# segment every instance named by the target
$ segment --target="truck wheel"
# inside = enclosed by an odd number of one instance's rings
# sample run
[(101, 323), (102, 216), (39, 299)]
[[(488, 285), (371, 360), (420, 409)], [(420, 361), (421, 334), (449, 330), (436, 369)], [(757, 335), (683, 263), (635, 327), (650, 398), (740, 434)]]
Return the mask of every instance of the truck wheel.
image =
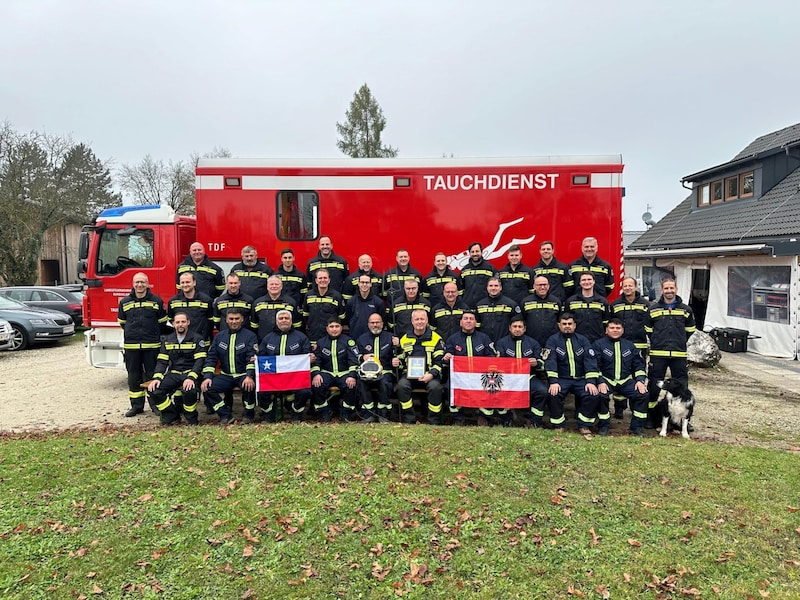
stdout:
[(12, 324), (12, 344), (10, 348), (11, 351), (15, 351), (22, 350), (28, 347), (29, 343), (26, 332), (20, 325), (16, 324)]

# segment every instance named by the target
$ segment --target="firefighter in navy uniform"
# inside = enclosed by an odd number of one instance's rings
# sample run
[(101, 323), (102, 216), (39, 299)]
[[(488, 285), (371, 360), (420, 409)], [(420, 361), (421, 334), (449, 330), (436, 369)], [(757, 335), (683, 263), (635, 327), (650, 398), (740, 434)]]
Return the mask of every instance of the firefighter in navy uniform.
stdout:
[(499, 274), (500, 281), (502, 285), (503, 293), (519, 305), (521, 302), (532, 290), (534, 274), (530, 268), (521, 262), (522, 252), (519, 245), (515, 244), (509, 247), (507, 255), (508, 263), (500, 269)]
[(329, 404), (329, 390), (333, 385), (339, 388), (341, 402), (340, 415), (343, 422), (349, 421), (356, 407), (356, 392), (357, 376), (356, 372), (359, 362), (358, 350), (354, 340), (342, 333), (342, 323), (336, 316), (328, 321), (325, 335), (318, 339), (314, 350), (315, 360), (311, 369), (312, 381), (312, 402), (321, 422), (331, 422), (332, 410)]
[[(410, 358), (415, 357), (424, 357), (424, 372), (421, 377), (412, 380), (420, 385), (424, 385), (427, 395), (428, 422), (433, 425), (442, 425), (442, 364), (444, 353), (444, 345), (441, 337), (428, 326), (428, 313), (421, 308), (412, 312), (412, 331), (400, 337), (399, 344), (400, 355), (392, 359), (392, 367), (406, 369)], [(401, 419), (403, 423), (412, 424), (417, 421), (412, 398), (413, 383), (405, 372), (398, 380), (397, 393), (401, 409)]]
[(359, 289), (358, 282), (361, 276), (367, 276), (370, 280), (370, 284), (371, 294), (377, 296), (381, 295), (383, 287), (383, 279), (382, 275), (373, 269), (373, 264), (371, 256), (367, 254), (361, 254), (358, 259), (359, 268), (348, 276), (343, 285), (342, 294), (345, 301), (349, 301), (354, 296), (359, 293)]
[(239, 276), (235, 273), (230, 273), (226, 279), (226, 291), (214, 300), (214, 325), (220, 332), (227, 328), (226, 313), (233, 308), (237, 308), (243, 312), (247, 317), (244, 326), (249, 329), (250, 323), (250, 315), (254, 299), (241, 291), (241, 284)]
[[(207, 401), (217, 414), (221, 425), (228, 425), (234, 422), (232, 408), (226, 404), (220, 395), (237, 387), (241, 389), (244, 408), (242, 423), (252, 423), (255, 412), (255, 365), (254, 360), (258, 343), (256, 335), (243, 327), (245, 320), (245, 311), (237, 307), (233, 307), (227, 310), (226, 319), (227, 327), (216, 335), (209, 348), (203, 371), (203, 381), (200, 387), (206, 396)], [(215, 376), (216, 366), (219, 361), (220, 371)]]
[(180, 291), (167, 302), (167, 314), (170, 320), (174, 319), (175, 313), (185, 312), (189, 320), (189, 332), (198, 334), (208, 345), (212, 337), (213, 325), (213, 300), (209, 297), (196, 289), (196, 281), (194, 272), (184, 272), (179, 279)]
[(252, 309), (250, 317), (250, 329), (256, 333), (260, 342), (266, 336), (274, 331), (277, 313), (283, 310), (289, 311), (292, 316), (292, 324), (295, 329), (300, 329), (302, 325), (302, 317), (299, 309), (292, 297), (283, 293), (283, 283), (279, 276), (273, 275), (267, 279), (267, 294), (255, 299), (252, 304)]
[(274, 273), (281, 279), (283, 286), (283, 293), (293, 299), (298, 307), (302, 307), (304, 302), (305, 296), (308, 291), (308, 287), (306, 275), (298, 268), (294, 265), (294, 254), (292, 248), (286, 248), (281, 251), (281, 264)]
[(413, 280), (418, 284), (419, 295), (424, 297), (426, 291), (423, 277), (419, 271), (410, 265), (410, 256), (408, 252), (405, 248), (400, 248), (396, 254), (396, 266), (388, 270), (383, 277), (383, 294), (389, 311), (391, 311), (395, 302), (400, 301), (403, 297), (406, 281)]
[[(477, 321), (475, 312), (471, 310), (465, 310), (461, 316), (459, 331), (449, 336), (445, 343), (445, 353), (442, 361), (449, 366), (452, 356), (483, 357), (493, 357), (497, 356), (491, 339), (488, 335), (477, 329)], [(489, 424), (488, 419), (494, 415), (495, 410), (490, 408), (481, 408), (478, 412), (478, 425), (485, 426)], [(464, 425), (464, 415), (460, 407), (450, 406), (449, 409), (455, 425)], [(498, 409), (498, 414), (504, 422), (511, 419), (513, 415), (507, 411)]]
[(460, 276), (448, 266), (447, 259), (447, 254), (440, 252), (434, 256), (434, 265), (431, 271), (424, 278), (424, 286), (425, 292), (423, 295), (430, 301), (432, 306), (435, 307), (445, 301), (444, 294), (444, 285), (451, 282), (456, 285), (457, 291), (463, 289), (463, 284)]
[(538, 263), (532, 267), (533, 275), (534, 279), (539, 276), (544, 276), (548, 281), (550, 294), (556, 298), (558, 303), (563, 303), (566, 298), (565, 285), (572, 281), (569, 275), (569, 270), (568, 266), (557, 259), (554, 254), (553, 241), (547, 240), (540, 243), (540, 259)]
[(534, 293), (526, 296), (520, 307), (526, 322), (526, 335), (536, 340), (540, 346), (544, 347), (549, 337), (559, 331), (558, 326), (559, 317), (562, 311), (561, 300), (549, 292), (549, 280), (543, 275), (539, 275), (534, 278)]
[[(374, 313), (369, 316), (367, 322), (369, 329), (357, 339), (360, 365), (375, 358), (380, 365), (381, 370), (370, 377), (363, 368), (358, 384), (358, 390), (360, 401), (360, 415), (363, 422), (375, 422), (377, 418), (389, 420), (391, 408), (391, 399), (393, 391), (392, 360), (395, 355), (395, 348), (400, 341), (384, 328), (384, 324), (381, 314)], [(373, 391), (377, 397), (377, 413), (375, 409), (375, 403)]]
[(265, 294), (267, 290), (266, 286), (268, 277), (273, 274), (273, 270), (265, 262), (258, 259), (258, 254), (256, 248), (251, 245), (244, 246), (241, 252), (242, 260), (231, 268), (230, 272), (239, 275), (241, 292), (255, 299)]
[(506, 334), (512, 317), (521, 314), (519, 305), (503, 293), (502, 284), (499, 277), (490, 277), (487, 283), (486, 295), (477, 304), (475, 310), (477, 317), (480, 331), (486, 334), (494, 343)]
[(526, 330), (525, 319), (520, 315), (512, 318), (509, 327), (509, 334), (500, 339), (495, 345), (495, 349), (500, 357), (520, 358), (528, 360), (531, 370), (529, 379), (530, 387), (530, 409), (529, 420), (530, 426), (537, 428), (542, 428), (545, 404), (547, 399), (547, 385), (537, 376), (537, 372), (544, 372), (544, 359), (541, 345), (533, 338), (525, 335)]
[[(274, 329), (262, 339), (258, 349), (258, 356), (291, 356), (305, 354), (312, 355), (310, 342), (305, 334), (293, 328), (293, 315), (291, 311), (283, 309), (276, 312)], [(291, 420), (298, 424), (301, 420), (311, 394), (310, 388), (306, 388), (277, 394), (269, 392), (257, 392), (258, 407), (262, 414), (262, 420), (266, 422), (275, 422), (276, 413), (275, 408), (276, 399), (284, 397), (291, 407)]]
[(448, 282), (443, 287), (444, 301), (433, 307), (433, 327), (443, 340), (447, 340), (452, 334), (460, 331), (460, 323), (461, 317), (465, 311), (471, 310), (459, 296), (459, 292), (456, 284), (452, 282)]
[(600, 408), (598, 412), (600, 435), (607, 435), (610, 425), (609, 405), (611, 394), (618, 393), (631, 403), (632, 415), (630, 430), (631, 434), (640, 436), (647, 417), (648, 402), (647, 389), (645, 382), (645, 364), (640, 352), (630, 340), (624, 339), (624, 326), (620, 319), (612, 317), (607, 324), (606, 336), (594, 343), (600, 377), (598, 387), (600, 394)]
[(548, 400), (551, 425), (558, 431), (563, 431), (566, 419), (564, 415), (564, 400), (570, 392), (574, 394), (579, 432), (583, 434), (589, 433), (594, 417), (590, 420), (593, 404), (595, 414), (599, 391), (596, 385), (599, 374), (594, 349), (587, 338), (575, 332), (575, 319), (573, 313), (565, 312), (560, 316), (559, 325), (560, 332), (550, 337), (545, 348), (545, 365), (549, 382), (548, 391)]
[(195, 241), (190, 247), (190, 253), (178, 267), (176, 273), (176, 287), (179, 287), (180, 275), (186, 272), (193, 272), (196, 277), (196, 284), (199, 291), (209, 296), (213, 299), (220, 295), (225, 289), (225, 276), (223, 270), (216, 264), (210, 260), (206, 254), (203, 244)]
[(653, 414), (660, 392), (657, 382), (664, 379), (668, 368), (672, 378), (679, 379), (688, 386), (687, 349), (688, 339), (696, 329), (695, 321), (692, 309), (678, 296), (676, 282), (672, 279), (664, 279), (661, 284), (661, 297), (650, 306), (650, 323), (645, 327), (650, 337), (650, 360), (648, 372), (649, 398), (649, 416), (645, 428), (653, 428), (656, 424)]
[(413, 328), (411, 323), (413, 311), (420, 309), (424, 310), (428, 315), (431, 311), (431, 306), (429, 301), (420, 295), (419, 287), (420, 285), (415, 279), (409, 279), (403, 282), (404, 291), (401, 295), (396, 297), (389, 308), (389, 314), (390, 326), (392, 333), (398, 337), (410, 332)]
[(613, 267), (606, 261), (597, 256), (598, 241), (593, 237), (587, 237), (582, 240), (582, 255), (568, 266), (570, 279), (564, 284), (567, 297), (580, 292), (580, 275), (587, 272), (592, 274), (594, 278), (594, 287), (597, 293), (606, 298), (613, 292), (615, 283)]
[(329, 277), (329, 285), (331, 289), (341, 294), (344, 282), (348, 276), (349, 272), (347, 261), (344, 258), (333, 253), (333, 246), (330, 236), (321, 236), (319, 239), (319, 251), (317, 255), (308, 262), (306, 272), (309, 291), (314, 288), (317, 282), (316, 274), (319, 270), (323, 269), (327, 270)]
[(490, 277), (496, 277), (498, 273), (497, 269), (489, 262), (483, 258), (483, 248), (480, 243), (474, 242), (468, 247), (469, 261), (462, 269), (460, 274), (463, 282), (463, 298), (465, 302), (470, 308), (474, 310), (478, 302), (483, 299), (486, 293), (486, 287)]
[(207, 344), (199, 334), (191, 332), (188, 314), (182, 311), (176, 311), (172, 319), (174, 330), (162, 343), (153, 378), (148, 387), (152, 400), (160, 412), (162, 425), (169, 425), (180, 422), (182, 413), (189, 425), (198, 425), (197, 402), (198, 384), (207, 353)]
[(579, 280), (580, 288), (577, 293), (569, 297), (564, 304), (564, 310), (574, 314), (576, 323), (576, 332), (588, 338), (591, 343), (603, 337), (609, 312), (607, 299), (596, 291), (593, 273), (585, 272), (580, 275)]
[(313, 345), (326, 333), (327, 325), (333, 317), (340, 321), (344, 320), (346, 313), (345, 303), (341, 294), (330, 287), (330, 276), (327, 269), (322, 268), (315, 271), (316, 286), (307, 293), (302, 313), (306, 321), (306, 334)]
[[(637, 284), (635, 279), (631, 277), (625, 277), (621, 283), (622, 295), (611, 303), (608, 316), (620, 319), (623, 325), (623, 338), (631, 341), (639, 351), (646, 366), (648, 360), (649, 348), (646, 329), (650, 319), (649, 312), (649, 304), (637, 290)], [(615, 399), (614, 408), (614, 417), (621, 420), (624, 416), (625, 401)]]
[[(148, 277), (140, 272), (133, 275), (133, 287), (129, 295), (120, 299), (118, 307), (118, 321), (123, 331), (123, 348), (129, 391), (130, 409), (124, 414), (127, 418), (143, 413), (146, 393), (141, 387), (144, 382), (152, 379), (161, 345), (161, 334), (165, 327), (168, 319), (162, 299), (150, 291)], [(150, 405), (153, 412), (157, 411), (151, 398)]]

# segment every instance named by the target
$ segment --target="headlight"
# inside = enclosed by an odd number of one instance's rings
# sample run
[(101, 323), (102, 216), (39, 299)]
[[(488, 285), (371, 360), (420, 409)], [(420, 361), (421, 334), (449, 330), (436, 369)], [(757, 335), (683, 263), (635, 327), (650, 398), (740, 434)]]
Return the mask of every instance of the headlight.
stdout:
[(51, 319), (47, 319), (41, 318), (43, 319), (31, 319), (30, 322), (33, 325), (37, 325), (55, 327), (56, 325), (55, 321)]

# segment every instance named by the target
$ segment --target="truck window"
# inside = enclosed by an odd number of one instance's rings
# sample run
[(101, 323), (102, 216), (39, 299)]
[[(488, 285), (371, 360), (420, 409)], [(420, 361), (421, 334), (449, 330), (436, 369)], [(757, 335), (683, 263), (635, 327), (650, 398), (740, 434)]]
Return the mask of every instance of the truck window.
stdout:
[(153, 266), (154, 248), (153, 250), (154, 233), (152, 229), (137, 228), (131, 235), (119, 235), (120, 229), (105, 229), (100, 235), (96, 271), (98, 275), (115, 275), (128, 268), (149, 268)]
[(299, 240), (312, 240), (318, 238), (319, 222), (319, 197), (317, 193), (312, 191), (280, 191), (277, 195), (277, 221), (278, 228), (277, 235), (279, 239), (290, 241)]

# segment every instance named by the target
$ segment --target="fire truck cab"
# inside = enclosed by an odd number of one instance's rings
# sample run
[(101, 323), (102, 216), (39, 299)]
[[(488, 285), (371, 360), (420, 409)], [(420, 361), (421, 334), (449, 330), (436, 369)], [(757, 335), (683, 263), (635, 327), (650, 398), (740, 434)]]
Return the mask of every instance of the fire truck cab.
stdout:
[(151, 288), (166, 301), (175, 293), (175, 275), (178, 264), (188, 253), (189, 247), (196, 239), (195, 217), (178, 216), (171, 208), (164, 206), (124, 206), (103, 210), (93, 224), (83, 227), (79, 251), (80, 266), (85, 292), (83, 303), (87, 361), (91, 366), (111, 368), (124, 368), (122, 353), (122, 331), (117, 321), (118, 301), (130, 293), (132, 277), (138, 271), (148, 276)]

